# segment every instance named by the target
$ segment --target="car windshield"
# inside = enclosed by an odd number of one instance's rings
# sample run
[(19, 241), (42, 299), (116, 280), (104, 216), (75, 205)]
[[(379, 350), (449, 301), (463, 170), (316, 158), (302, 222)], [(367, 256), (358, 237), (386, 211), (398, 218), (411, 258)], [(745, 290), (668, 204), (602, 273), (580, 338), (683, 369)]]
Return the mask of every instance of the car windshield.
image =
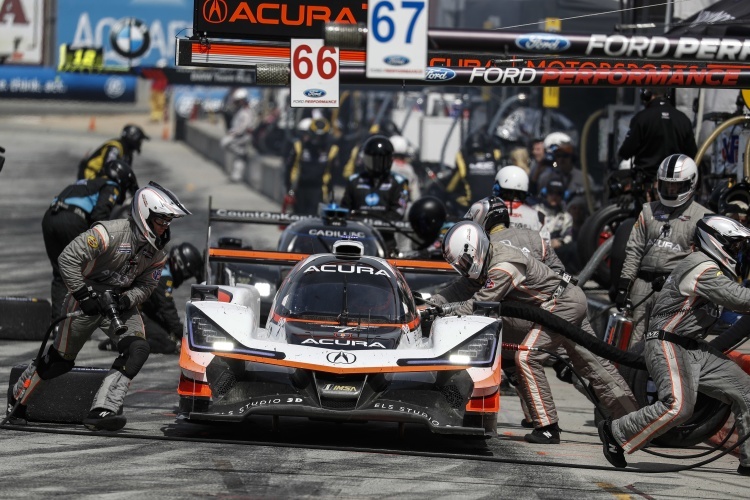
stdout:
[(359, 263), (347, 263), (336, 262), (317, 266), (310, 266), (280, 291), (275, 312), (284, 317), (328, 320), (335, 319), (356, 322), (399, 323), (403, 321), (405, 314), (397, 291), (394, 287), (392, 278), (381, 273), (385, 272)]

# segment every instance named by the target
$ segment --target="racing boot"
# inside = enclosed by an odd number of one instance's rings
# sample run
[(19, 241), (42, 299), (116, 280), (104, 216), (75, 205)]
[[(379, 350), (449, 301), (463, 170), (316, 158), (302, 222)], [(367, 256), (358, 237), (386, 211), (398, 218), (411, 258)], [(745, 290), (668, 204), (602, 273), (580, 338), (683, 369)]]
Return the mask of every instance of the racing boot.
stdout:
[(521, 426), (524, 428), (533, 429), (534, 427), (533, 421), (527, 420), (525, 417), (521, 422)]
[(557, 423), (554, 423), (547, 426), (536, 428), (529, 434), (524, 437), (525, 441), (536, 444), (560, 444), (560, 429)]
[(83, 423), (86, 428), (93, 431), (107, 430), (108, 431), (116, 431), (121, 429), (125, 426), (127, 421), (125, 417), (121, 415), (121, 412), (114, 412), (114, 411), (102, 408), (94, 408), (89, 413), (86, 418), (83, 419)]
[(750, 466), (745, 466), (741, 464), (740, 464), (737, 470), (738, 474), (745, 476), (750, 476)]
[(24, 425), (27, 423), (26, 410), (26, 405), (20, 404), (16, 405), (17, 401), (14, 396), (12, 387), (8, 388), (6, 417), (10, 416), (7, 421), (12, 425)]
[(611, 420), (607, 419), (599, 422), (597, 426), (599, 437), (603, 444), (603, 454), (610, 464), (617, 468), (625, 468), (627, 465), (624, 455), (624, 450), (614, 437), (611, 428)]

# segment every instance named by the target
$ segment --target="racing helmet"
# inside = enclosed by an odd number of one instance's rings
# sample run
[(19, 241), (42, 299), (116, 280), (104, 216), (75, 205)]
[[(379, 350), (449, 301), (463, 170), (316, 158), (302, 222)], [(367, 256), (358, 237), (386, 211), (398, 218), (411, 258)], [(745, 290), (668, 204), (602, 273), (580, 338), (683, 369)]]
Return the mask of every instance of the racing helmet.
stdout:
[(103, 166), (98, 175), (100, 177), (105, 177), (117, 183), (120, 190), (116, 203), (120, 204), (123, 203), (126, 194), (134, 195), (138, 188), (136, 177), (129, 164), (123, 160), (119, 159), (107, 161)]
[(362, 159), (365, 171), (373, 178), (383, 178), (387, 176), (391, 168), (394, 150), (393, 145), (386, 136), (380, 135), (374, 135), (366, 140), (362, 148)]
[(750, 205), (750, 184), (744, 180), (731, 187), (721, 190), (718, 200), (716, 211), (724, 216), (731, 211), (735, 214), (737, 209), (746, 210)]
[(409, 145), (407, 140), (405, 137), (398, 135), (394, 135), (389, 138), (394, 150), (392, 154), (400, 156), (405, 157), (409, 156)]
[(128, 124), (121, 131), (121, 142), (130, 149), (139, 153), (143, 140), (150, 140), (150, 139), (141, 128), (136, 125)]
[(464, 217), (466, 219), (472, 220), (481, 226), (488, 234), (495, 226), (502, 225), (506, 228), (510, 228), (510, 218), (507, 206), (501, 198), (492, 196), (480, 200), (472, 204), (468, 211)]
[(447, 212), (445, 206), (441, 200), (433, 196), (424, 196), (413, 202), (409, 209), (407, 217), (410, 224), (419, 242), (418, 248), (423, 249), (433, 244), (440, 234), (441, 229), (447, 218)]
[(312, 122), (312, 118), (304, 118), (298, 122), (297, 126), (297, 130), (300, 132), (307, 132), (310, 130)]
[(694, 242), (695, 246), (714, 260), (726, 275), (735, 280), (740, 276), (744, 277), (750, 267), (750, 230), (731, 218), (714, 214), (704, 216), (696, 225), (694, 236)]
[(472, 280), (477, 280), (482, 278), (488, 259), (490, 244), (489, 240), (482, 227), (473, 221), (464, 220), (459, 222), (450, 229), (443, 240), (442, 251), (444, 259), (461, 275)]
[(234, 91), (232, 95), (232, 99), (235, 101), (245, 101), (247, 102), (249, 98), (249, 94), (246, 88), (239, 88)]
[(186, 280), (194, 276), (199, 283), (203, 281), (203, 259), (198, 249), (193, 245), (187, 242), (185, 242), (177, 246), (171, 248), (169, 254), (169, 266), (173, 279), (173, 285), (176, 289)]
[(569, 135), (563, 132), (552, 132), (545, 137), (543, 142), (545, 150), (549, 152), (553, 151), (557, 147), (563, 144), (572, 144), (573, 141)]
[(493, 195), (498, 196), (509, 201), (518, 200), (523, 201), (527, 197), (529, 186), (529, 178), (527, 173), (520, 167), (514, 165), (510, 165), (500, 169), (495, 177), (495, 183), (493, 186)]
[(161, 236), (157, 237), (153, 226), (155, 218), (171, 219), (178, 218), (191, 214), (171, 191), (152, 181), (146, 186), (135, 192), (131, 207), (131, 215), (138, 229), (144, 238), (157, 250), (162, 250), (170, 238), (170, 227)]
[(678, 207), (684, 204), (691, 199), (696, 188), (698, 179), (698, 171), (697, 166), (691, 158), (685, 155), (679, 154), (674, 154), (665, 158), (660, 165), (657, 172), (657, 179), (658, 189), (661, 203), (668, 207)]

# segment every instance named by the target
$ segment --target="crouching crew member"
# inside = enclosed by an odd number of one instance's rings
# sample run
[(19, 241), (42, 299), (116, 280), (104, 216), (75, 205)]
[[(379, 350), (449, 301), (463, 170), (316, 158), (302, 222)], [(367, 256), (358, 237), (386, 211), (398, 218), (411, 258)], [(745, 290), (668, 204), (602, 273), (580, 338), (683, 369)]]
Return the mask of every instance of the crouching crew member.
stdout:
[[(32, 362), (19, 378), (8, 397), (9, 409), (20, 399), (20, 404), (13, 416), (23, 420), (28, 399), (43, 382), (72, 370), (78, 352), (96, 329), (101, 328), (116, 342), (119, 354), (95, 395), (90, 412), (83, 422), (89, 430), (120, 430), (127, 422), (121, 411), (130, 383), (144, 365), (149, 355), (149, 346), (145, 338), (143, 322), (138, 308), (158, 285), (167, 256), (164, 246), (170, 239), (170, 224), (172, 220), (190, 214), (173, 193), (153, 182), (135, 193), (129, 218), (96, 223), (92, 228), (75, 238), (63, 251), (59, 259), (61, 276), (70, 293), (64, 300), (64, 313), (82, 311), (83, 315), (68, 318), (63, 322), (60, 330), (37, 366)], [(115, 306), (127, 330), (117, 335), (112, 306), (104, 300), (110, 293), (117, 297)]]

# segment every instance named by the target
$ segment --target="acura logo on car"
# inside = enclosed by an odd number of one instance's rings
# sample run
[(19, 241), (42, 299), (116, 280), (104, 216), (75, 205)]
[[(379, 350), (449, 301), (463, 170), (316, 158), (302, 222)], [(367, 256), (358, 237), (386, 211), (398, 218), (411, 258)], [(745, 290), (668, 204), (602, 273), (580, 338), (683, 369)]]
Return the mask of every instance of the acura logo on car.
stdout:
[(328, 361), (333, 364), (351, 364), (356, 361), (356, 357), (354, 354), (343, 351), (339, 351), (337, 352), (332, 352), (328, 353), (327, 358)]

